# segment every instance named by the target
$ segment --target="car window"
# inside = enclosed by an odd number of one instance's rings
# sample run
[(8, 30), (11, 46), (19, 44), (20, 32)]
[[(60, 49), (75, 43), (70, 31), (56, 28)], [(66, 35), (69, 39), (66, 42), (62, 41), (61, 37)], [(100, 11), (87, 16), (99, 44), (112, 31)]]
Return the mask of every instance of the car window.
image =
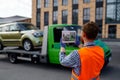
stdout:
[(54, 28), (53, 32), (54, 30), (54, 42), (60, 42), (60, 40), (62, 33), (63, 27), (56, 27), (58, 28)]
[(29, 30), (37, 30), (37, 28), (31, 24), (18, 24), (20, 27), (21, 32), (22, 31)]
[(3, 27), (2, 31), (4, 32), (8, 32), (9, 30), (9, 26), (8, 25), (6, 26), (1, 26)]
[(10, 25), (10, 31), (18, 31), (18, 27), (15, 25)]
[(2, 27), (0, 27), (0, 32), (2, 32)]

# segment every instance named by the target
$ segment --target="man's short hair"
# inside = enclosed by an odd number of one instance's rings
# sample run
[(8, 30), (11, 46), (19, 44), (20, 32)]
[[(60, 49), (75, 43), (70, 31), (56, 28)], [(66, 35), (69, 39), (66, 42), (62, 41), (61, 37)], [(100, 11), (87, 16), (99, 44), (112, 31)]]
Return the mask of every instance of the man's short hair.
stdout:
[(87, 38), (92, 40), (96, 39), (97, 35), (99, 31), (99, 28), (95, 22), (91, 21), (92, 22), (89, 22), (85, 24), (84, 24), (82, 29), (84, 33), (85, 33)]

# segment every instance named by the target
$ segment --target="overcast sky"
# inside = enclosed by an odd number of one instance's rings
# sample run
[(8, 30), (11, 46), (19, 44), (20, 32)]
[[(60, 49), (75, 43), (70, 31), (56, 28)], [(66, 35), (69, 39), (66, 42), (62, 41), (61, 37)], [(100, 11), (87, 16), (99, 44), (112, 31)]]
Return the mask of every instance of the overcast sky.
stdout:
[(17, 15), (28, 17), (31, 17), (31, 12), (32, 4), (31, 0), (0, 0), (0, 17), (7, 17)]

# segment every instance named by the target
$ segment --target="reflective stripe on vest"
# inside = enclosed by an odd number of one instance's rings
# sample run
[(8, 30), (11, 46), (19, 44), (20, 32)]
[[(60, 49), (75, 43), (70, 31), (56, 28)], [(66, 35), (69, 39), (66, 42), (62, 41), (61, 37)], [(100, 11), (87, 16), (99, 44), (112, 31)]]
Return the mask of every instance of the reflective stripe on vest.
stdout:
[(78, 80), (78, 75), (75, 74), (73, 70), (72, 71), (71, 80)]
[(71, 80), (78, 80), (72, 73), (71, 78)]
[(79, 76), (77, 75), (76, 74), (73, 69), (72, 71), (71, 80), (100, 80), (99, 75), (102, 68), (104, 64), (104, 52), (102, 48), (98, 46), (93, 46), (89, 47), (84, 47), (79, 50), (78, 51), (78, 52), (80, 56), (81, 64), (80, 75)]

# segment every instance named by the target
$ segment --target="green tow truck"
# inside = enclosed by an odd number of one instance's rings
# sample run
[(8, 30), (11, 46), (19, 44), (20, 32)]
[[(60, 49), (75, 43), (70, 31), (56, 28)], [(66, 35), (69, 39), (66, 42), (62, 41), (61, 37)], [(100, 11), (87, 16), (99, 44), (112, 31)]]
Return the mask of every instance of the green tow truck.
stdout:
[[(0, 50), (0, 53), (3, 54), (8, 54), (9, 59), (11, 63), (17, 63), (18, 59), (30, 60), (31, 61), (37, 63), (35, 62), (45, 63), (60, 64), (59, 62), (59, 58), (60, 44), (60, 40), (62, 32), (63, 29), (72, 30), (76, 31), (77, 35), (80, 36), (79, 32), (81, 31), (81, 26), (77, 25), (60, 24), (55, 24), (55, 25), (46, 26), (44, 29), (43, 33), (43, 37), (42, 46), (39, 47), (39, 49), (30, 51), (26, 51), (22, 49), (16, 48), (18, 47), (13, 47), (5, 48), (2, 50)], [(111, 50), (105, 43), (100, 40), (95, 40), (96, 45), (100, 46), (104, 49), (105, 55), (105, 64), (106, 66), (109, 62), (111, 58), (112, 54), (111, 55)], [(79, 48), (76, 46), (74, 45), (76, 44), (70, 43), (68, 45), (67, 43), (66, 49), (66, 53), (69, 54), (72, 50), (76, 50)]]

